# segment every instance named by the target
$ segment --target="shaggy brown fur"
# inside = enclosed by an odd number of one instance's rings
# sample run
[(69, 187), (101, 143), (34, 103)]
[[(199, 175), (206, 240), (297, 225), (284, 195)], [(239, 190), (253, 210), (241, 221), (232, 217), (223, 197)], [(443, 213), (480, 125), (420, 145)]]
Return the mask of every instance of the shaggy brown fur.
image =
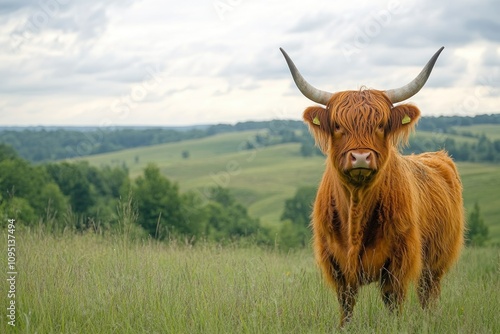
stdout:
[[(383, 91), (369, 90), (339, 92), (333, 95), (326, 108), (316, 106), (307, 108), (304, 113), (304, 119), (308, 124), (317, 144), (327, 156), (326, 169), (319, 187), (312, 216), (315, 257), (327, 280), (336, 291), (341, 310), (341, 326), (351, 318), (357, 292), (360, 286), (373, 282), (379, 282), (384, 303), (392, 310), (398, 310), (404, 301), (410, 281), (416, 281), (419, 299), (422, 307), (437, 299), (440, 293), (440, 280), (458, 258), (463, 243), (464, 221), (461, 184), (456, 167), (450, 157), (443, 151), (418, 155), (402, 156), (398, 151), (398, 145), (406, 142), (420, 115), (419, 108), (405, 103), (394, 107)], [(350, 173), (350, 152), (370, 152), (370, 172), (364, 177), (353, 179)]]

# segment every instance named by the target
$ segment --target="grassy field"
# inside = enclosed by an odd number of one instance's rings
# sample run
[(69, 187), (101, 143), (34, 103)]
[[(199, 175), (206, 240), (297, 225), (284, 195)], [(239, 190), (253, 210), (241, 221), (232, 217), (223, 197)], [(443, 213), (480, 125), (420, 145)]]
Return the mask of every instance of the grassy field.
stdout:
[[(178, 243), (161, 244), (150, 241), (130, 243), (123, 237), (66, 234), (58, 237), (38, 232), (17, 231), (16, 236), (17, 271), (16, 292), (16, 328), (9, 326), (4, 313), (0, 317), (0, 333), (278, 333), (324, 333), (337, 331), (338, 305), (333, 293), (323, 282), (308, 249), (287, 254), (252, 247), (228, 246), (223, 248), (214, 244), (201, 244), (189, 246)], [(500, 307), (500, 251), (496, 249), (466, 249), (458, 264), (444, 280), (441, 299), (437, 307), (429, 311), (421, 311), (413, 288), (400, 316), (391, 315), (384, 307), (375, 284), (364, 288), (359, 295), (352, 321), (343, 332), (348, 333), (500, 333), (500, 319), (497, 314)], [(7, 281), (0, 282), (2, 312), (6, 313), (7, 297)], [(4, 230), (0, 235), (1, 244), (6, 245), (7, 235)], [(7, 267), (6, 256), (2, 256), (0, 262), (3, 269)]]
[(480, 124), (482, 125), (460, 126), (454, 127), (454, 128), (458, 133), (469, 132), (476, 135), (480, 135), (484, 134), (491, 140), (500, 140), (500, 135), (499, 126), (496, 124)]
[(500, 243), (500, 165), (468, 163), (459, 163), (458, 165), (464, 188), (464, 201), (467, 209), (472, 210), (475, 200), (479, 203), (482, 215), (486, 223), (489, 227), (491, 242)]
[[(285, 199), (292, 197), (298, 187), (305, 185), (318, 185), (324, 168), (324, 157), (305, 158), (299, 155), (299, 144), (286, 144), (249, 150), (242, 150), (247, 140), (252, 140), (256, 131), (223, 134), (207, 138), (127, 150), (83, 158), (96, 166), (125, 164), (129, 167), (131, 176), (135, 177), (140, 174), (148, 162), (155, 162), (166, 176), (178, 182), (183, 191), (194, 190), (203, 196), (209, 187), (219, 185), (230, 188), (237, 198), (249, 208), (249, 214), (259, 218), (265, 226), (276, 226), (283, 211)], [(493, 242), (500, 243), (500, 165), (458, 163), (464, 186), (464, 196), (466, 209), (472, 209), (475, 201), (479, 202), (483, 216), (490, 229), (490, 233)], [(437, 134), (419, 133), (420, 137), (431, 139)], [(189, 151), (190, 155), (189, 159), (182, 159), (183, 150)], [(474, 140), (476, 139), (461, 137), (465, 140)]]

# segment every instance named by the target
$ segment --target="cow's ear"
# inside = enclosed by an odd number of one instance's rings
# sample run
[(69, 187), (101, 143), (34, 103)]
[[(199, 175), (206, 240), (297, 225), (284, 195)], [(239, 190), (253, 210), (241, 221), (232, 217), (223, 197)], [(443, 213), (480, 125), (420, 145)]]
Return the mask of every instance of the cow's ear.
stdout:
[(389, 131), (397, 142), (407, 143), (410, 135), (412, 132), (420, 117), (420, 110), (416, 106), (409, 104), (402, 104), (392, 108), (390, 115), (389, 122)]
[(323, 107), (317, 106), (309, 107), (304, 111), (303, 117), (304, 121), (308, 124), (310, 130), (314, 137), (316, 144), (321, 150), (325, 154), (327, 154), (328, 148), (329, 138), (331, 133), (330, 128), (330, 122), (329, 111)]

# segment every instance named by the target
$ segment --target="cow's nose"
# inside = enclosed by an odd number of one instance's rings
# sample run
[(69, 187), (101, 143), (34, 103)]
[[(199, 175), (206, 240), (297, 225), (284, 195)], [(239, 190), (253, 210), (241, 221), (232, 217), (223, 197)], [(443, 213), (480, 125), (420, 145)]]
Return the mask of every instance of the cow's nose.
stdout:
[(371, 152), (360, 153), (358, 152), (351, 152), (350, 155), (352, 167), (353, 169), (358, 168), (370, 168), (370, 166)]

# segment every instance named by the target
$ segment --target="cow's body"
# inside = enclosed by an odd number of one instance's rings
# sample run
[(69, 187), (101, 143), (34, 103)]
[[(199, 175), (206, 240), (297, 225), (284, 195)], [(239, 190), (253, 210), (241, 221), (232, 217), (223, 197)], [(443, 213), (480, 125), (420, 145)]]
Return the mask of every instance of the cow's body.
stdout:
[(361, 285), (376, 282), (380, 284), (385, 302), (392, 308), (404, 300), (409, 282), (418, 280), (419, 297), (423, 307), (439, 295), (441, 277), (457, 259), (462, 246), (463, 234), (463, 216), (461, 194), (461, 184), (454, 164), (444, 152), (404, 157), (396, 154), (379, 185), (367, 190), (347, 189), (334, 177), (335, 173), (328, 162), (315, 202), (312, 221), (315, 256), (327, 280), (336, 290), (340, 304), (344, 305), (341, 321), (348, 319), (354, 305), (355, 294)]
[[(463, 242), (464, 219), (462, 197), (462, 187), (455, 164), (444, 151), (417, 155), (403, 156), (398, 152), (399, 143), (406, 142), (420, 115), (419, 108), (408, 104), (392, 105), (421, 88), (408, 85), (401, 90), (382, 91), (372, 90), (349, 91), (332, 94), (316, 90), (308, 84), (303, 85), (303, 79), (284, 52), (297, 85), (306, 96), (325, 105), (310, 107), (305, 110), (304, 117), (318, 145), (327, 157), (326, 168), (317, 193), (312, 218), (315, 257), (326, 279), (335, 289), (341, 308), (341, 324), (350, 319), (359, 287), (372, 282), (379, 282), (384, 302), (391, 310), (399, 308), (404, 300), (410, 283), (415, 280), (421, 305), (425, 307), (439, 296), (441, 278), (458, 258)], [(439, 51), (424, 70), (431, 71)], [(413, 92), (407, 93), (408, 87), (412, 87)], [(421, 86), (425, 81), (419, 75)]]

